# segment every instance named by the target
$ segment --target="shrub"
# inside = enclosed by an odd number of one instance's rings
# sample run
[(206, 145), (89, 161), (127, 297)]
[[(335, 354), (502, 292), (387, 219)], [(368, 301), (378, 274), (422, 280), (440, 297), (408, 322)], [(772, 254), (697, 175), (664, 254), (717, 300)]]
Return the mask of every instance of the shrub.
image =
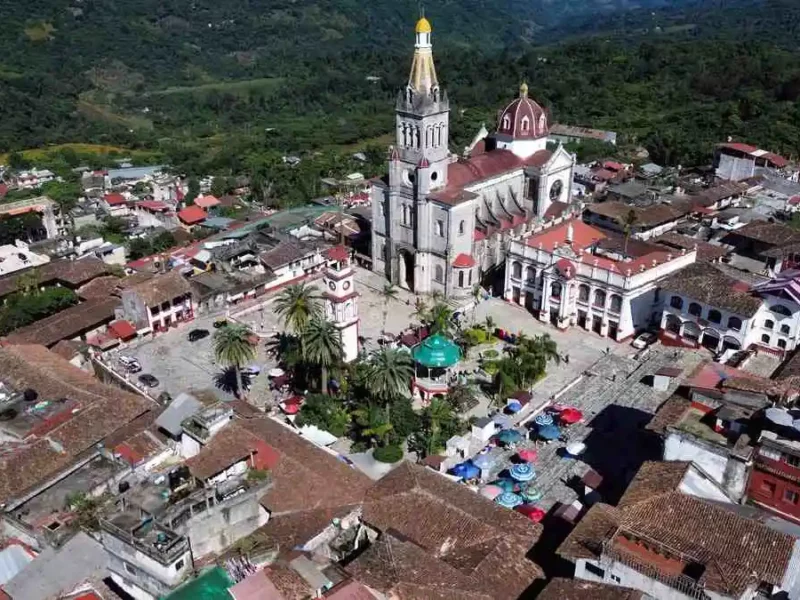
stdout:
[(488, 349), (482, 353), (482, 357), (489, 359), (494, 359), (498, 357), (499, 356), (499, 352), (497, 350), (493, 349)]
[(488, 337), (485, 331), (479, 328), (472, 328), (467, 330), (463, 334), (463, 338), (466, 343), (470, 347), (485, 343)]
[(398, 445), (389, 445), (376, 448), (373, 453), (374, 459), (380, 462), (391, 464), (400, 461), (403, 457), (403, 451)]
[(482, 368), (487, 374), (491, 376), (495, 375), (498, 371), (499, 367), (496, 361), (492, 361), (488, 362), (485, 362), (482, 364)]

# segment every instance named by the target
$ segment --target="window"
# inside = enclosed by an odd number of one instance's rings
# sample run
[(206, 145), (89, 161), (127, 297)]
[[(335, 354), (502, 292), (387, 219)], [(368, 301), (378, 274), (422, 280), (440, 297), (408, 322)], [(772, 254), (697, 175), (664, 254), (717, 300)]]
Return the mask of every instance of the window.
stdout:
[(561, 298), (562, 288), (561, 284), (557, 282), (554, 282), (551, 287), (551, 297), (554, 299), (559, 299)]
[(176, 571), (180, 571), (184, 566), (184, 563), (185, 565), (183, 558), (176, 563), (175, 564), (175, 569)]
[(787, 335), (790, 333), (790, 329), (789, 325), (783, 324), (785, 325), (781, 325), (780, 332)]
[(764, 321), (764, 325), (762, 326), (766, 329), (771, 330), (774, 328), (774, 321), (768, 319)]
[(763, 334), (761, 338), (761, 342), (767, 344), (769, 344), (771, 340), (770, 336), (767, 334)]
[(672, 296), (670, 300), (670, 305), (672, 308), (679, 309), (679, 310), (683, 308), (683, 300), (681, 297), (677, 296)]
[(787, 345), (786, 340), (784, 339), (778, 339), (777, 344), (778, 347), (782, 349), (785, 349)]
[(692, 302), (694, 303), (690, 303), (688, 310), (689, 314), (699, 317), (702, 315), (702, 307), (697, 303)]
[(622, 298), (618, 295), (612, 295), (610, 305), (610, 310), (614, 312), (620, 312), (622, 305)]
[(502, 121), (504, 130), (505, 129), (510, 129), (510, 119), (508, 116), (504, 116)]
[(536, 272), (535, 268), (529, 266), (529, 267), (526, 268), (526, 280), (529, 282), (534, 282), (536, 278)]
[(380, 217), (384, 217), (385, 215), (385, 202), (380, 202), (379, 205), (379, 213)]
[(800, 457), (793, 455), (783, 454), (783, 460), (788, 464), (795, 467), (800, 467)]
[(621, 579), (619, 576), (612, 574), (609, 577), (611, 581), (618, 584), (621, 583)]
[(463, 270), (459, 272), (458, 277), (458, 286), (461, 288), (465, 287), (464, 286), (464, 272)]
[(441, 265), (437, 265), (435, 268), (435, 273), (434, 278), (436, 282), (442, 283), (444, 279), (443, 273), (443, 269)]
[(465, 232), (465, 221), (463, 220), (461, 220), (459, 224), (458, 230), (458, 234), (462, 236)]
[(776, 305), (770, 308), (770, 310), (775, 313), (786, 316), (791, 316), (791, 312), (786, 306), (780, 305)]
[(521, 130), (523, 133), (528, 132), (528, 131), (530, 127), (530, 120), (526, 115), (521, 121)]
[(588, 285), (582, 284), (579, 288), (578, 300), (582, 302), (588, 302), (590, 293), (590, 289)]
[(776, 484), (770, 481), (762, 480), (760, 487), (760, 491), (764, 494), (766, 494), (773, 498), (776, 490)]
[(472, 286), (472, 270), (469, 271), (468, 281), (468, 285)]
[(585, 562), (584, 565), (587, 572), (599, 578), (604, 579), (605, 577), (605, 571), (601, 568), (589, 562)]
[(800, 494), (792, 490), (784, 490), (783, 498), (784, 502), (792, 504), (797, 504), (800, 499)]
[(721, 313), (717, 310), (715, 309), (711, 309), (708, 313), (708, 320), (713, 323), (717, 323), (717, 324), (721, 323), (721, 318), (722, 320)]
[(737, 317), (730, 317), (728, 320), (728, 328), (735, 331), (740, 331), (742, 326), (742, 320)]
[(593, 305), (596, 307), (604, 307), (606, 303), (606, 293), (602, 290), (598, 290), (595, 292)]
[(517, 262), (513, 262), (515, 263), (512, 263), (512, 277), (516, 279), (520, 279), (522, 276), (522, 267), (521, 263)]
[(124, 565), (125, 570), (130, 574), (134, 576), (138, 574), (138, 571), (132, 566), (126, 562)]
[(444, 235), (444, 221), (440, 220), (436, 220), (436, 235), (443, 237)]

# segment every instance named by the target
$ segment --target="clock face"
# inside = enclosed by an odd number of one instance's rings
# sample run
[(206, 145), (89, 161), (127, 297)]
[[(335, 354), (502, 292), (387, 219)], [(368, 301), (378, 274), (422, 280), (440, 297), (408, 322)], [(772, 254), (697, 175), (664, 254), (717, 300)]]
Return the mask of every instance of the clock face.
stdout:
[(336, 287), (336, 285), (334, 281), (330, 281), (329, 284), (329, 288), (333, 291), (335, 291)]
[(343, 284), (343, 288), (345, 291), (349, 289), (351, 285), (350, 281), (345, 281)]
[(563, 185), (561, 180), (555, 180), (551, 186), (549, 194), (551, 201), (555, 201), (559, 199), (562, 193)]

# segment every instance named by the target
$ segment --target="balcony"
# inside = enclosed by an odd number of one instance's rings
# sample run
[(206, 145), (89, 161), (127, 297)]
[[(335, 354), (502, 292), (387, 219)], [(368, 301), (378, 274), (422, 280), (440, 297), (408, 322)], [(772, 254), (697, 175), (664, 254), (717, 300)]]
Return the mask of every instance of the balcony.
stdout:
[(186, 538), (160, 525), (151, 518), (141, 518), (131, 512), (127, 511), (118, 513), (106, 519), (100, 519), (101, 529), (107, 532), (127, 545), (164, 565), (168, 565), (172, 563), (189, 550), (189, 542)]

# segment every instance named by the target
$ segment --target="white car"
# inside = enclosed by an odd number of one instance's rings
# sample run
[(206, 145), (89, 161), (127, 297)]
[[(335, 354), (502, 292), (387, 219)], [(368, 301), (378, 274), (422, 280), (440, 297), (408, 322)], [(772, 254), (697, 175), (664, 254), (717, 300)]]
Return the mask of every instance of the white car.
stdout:
[(632, 346), (637, 349), (642, 349), (646, 348), (656, 342), (658, 338), (656, 334), (652, 332), (645, 332), (638, 335), (632, 342)]
[(141, 364), (139, 362), (136, 358), (123, 355), (118, 356), (118, 361), (129, 373), (136, 373), (142, 370)]

